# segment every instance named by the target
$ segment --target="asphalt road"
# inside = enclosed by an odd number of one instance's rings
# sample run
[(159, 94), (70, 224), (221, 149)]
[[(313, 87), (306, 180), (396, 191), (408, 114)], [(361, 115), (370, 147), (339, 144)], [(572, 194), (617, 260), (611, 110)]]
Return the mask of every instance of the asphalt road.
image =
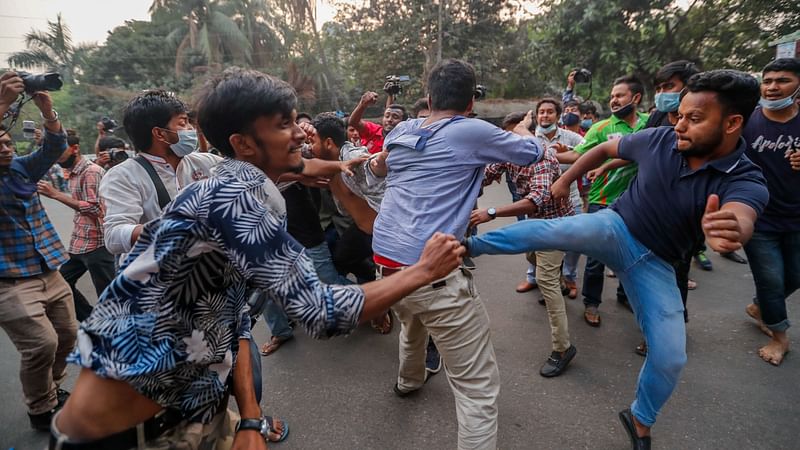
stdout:
[[(600, 328), (591, 328), (583, 322), (581, 300), (567, 300), (571, 337), (579, 352), (566, 373), (552, 380), (539, 377), (538, 369), (550, 352), (550, 337), (545, 308), (537, 303), (539, 292), (519, 294), (513, 291), (527, 267), (523, 256), (484, 256), (477, 259), (476, 282), (491, 317), (493, 337), (502, 379), (498, 443), (501, 449), (626, 449), (630, 445), (616, 414), (631, 403), (642, 358), (632, 352), (641, 338), (630, 313), (614, 302), (615, 279), (607, 278)], [(653, 446), (658, 449), (800, 449), (799, 358), (790, 352), (781, 368), (762, 363), (756, 352), (767, 341), (746, 316), (744, 310), (754, 291), (748, 266), (736, 264), (711, 254), (714, 271), (705, 273), (693, 267), (692, 276), (700, 285), (689, 297), (688, 362), (676, 391), (664, 409), (653, 432)], [(454, 449), (457, 429), (452, 394), (443, 373), (431, 379), (418, 395), (401, 400), (392, 394), (397, 368), (397, 326), (390, 335), (380, 336), (364, 325), (348, 337), (314, 342), (301, 331), (274, 355), (263, 358), (265, 395), (264, 411), (287, 419), (291, 429), (288, 441), (271, 447), (282, 449)], [(18, 377), (18, 354), (4, 333), (0, 333), (0, 403), (0, 449), (43, 449), (48, 435), (29, 430)], [(48, 212), (63, 240), (68, 241), (71, 227), (71, 210), (44, 198)], [(510, 199), (504, 186), (494, 185), (479, 202), (486, 206), (506, 204)], [(800, 322), (797, 293), (789, 299), (791, 321)], [(78, 285), (93, 302), (93, 290), (87, 275)], [(263, 322), (257, 325), (256, 335), (261, 343), (270, 336)], [(510, 222), (514, 219), (500, 219), (480, 228), (484, 231)], [(71, 366), (69, 387), (77, 370)]]

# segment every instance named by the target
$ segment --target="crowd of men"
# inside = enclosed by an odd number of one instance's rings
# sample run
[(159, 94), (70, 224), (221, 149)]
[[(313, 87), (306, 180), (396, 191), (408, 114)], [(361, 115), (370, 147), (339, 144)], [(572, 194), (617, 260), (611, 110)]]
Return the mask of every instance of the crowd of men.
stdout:
[[(645, 357), (632, 405), (618, 414), (635, 450), (651, 448), (650, 429), (678, 382), (686, 360), (687, 296), (696, 284), (688, 277), (692, 260), (710, 271), (706, 248), (750, 264), (756, 294), (744, 310), (770, 339), (758, 352), (763, 361), (779, 366), (789, 350), (786, 300), (800, 285), (800, 59), (783, 57), (765, 66), (760, 79), (734, 70), (701, 70), (691, 61), (669, 62), (655, 75), (655, 110), (643, 113), (644, 83), (634, 76), (621, 76), (611, 86), (608, 118), (600, 120), (597, 105), (574, 96), (575, 73), (570, 73), (563, 99), (541, 98), (532, 111), (509, 114), (499, 126), (473, 116), (477, 78), (470, 63), (444, 59), (429, 72), (426, 97), (407, 109), (389, 96), (379, 125), (362, 118), (380, 96), (367, 91), (349, 116), (298, 113), (296, 95), (288, 83), (256, 71), (232, 68), (206, 82), (192, 107), (168, 91), (152, 89), (133, 97), (124, 110), (123, 125), (134, 150), (98, 123), (93, 162), (81, 150), (81, 136), (64, 128), (47, 91), (30, 94), (43, 119), (41, 139), (32, 153), (19, 157), (6, 127), (0, 128), (0, 324), (21, 355), (20, 378), (31, 427), (50, 432), (50, 449), (205, 448), (260, 449), (287, 438), (289, 424), (261, 412), (261, 358), (277, 351), (299, 325), (316, 339), (348, 334), (366, 320), (382, 335), (399, 323), (399, 371), (392, 390), (399, 397), (411, 396), (443, 368), (455, 398), (459, 449), (497, 448), (499, 374), (487, 314), (472, 277), (469, 255), (526, 253), (529, 265), (517, 292), (539, 289), (552, 332), (552, 349), (539, 370), (544, 378), (562, 375), (578, 351), (569, 334), (564, 297), (583, 296), (585, 323), (600, 327), (602, 289), (608, 274), (620, 279), (616, 300), (631, 310), (644, 338), (634, 351)], [(66, 251), (45, 212), (40, 194), (74, 209), (73, 231)], [(0, 76), (0, 113), (6, 113), (26, 88), (14, 71)], [(483, 188), (504, 176), (511, 195), (508, 204), (476, 207)], [(260, 348), (252, 339), (251, 328), (262, 314), (272, 335)], [(88, 270), (99, 299), (93, 306), (75, 285)], [(479, 235), (476, 227), (499, 217), (517, 217), (516, 223)], [(66, 171), (68, 193), (46, 179), (55, 163)], [(62, 388), (68, 362), (81, 368), (71, 394)], [(580, 255), (586, 255), (581, 288), (577, 287)], [(237, 401), (238, 414), (228, 408), (230, 395)]]

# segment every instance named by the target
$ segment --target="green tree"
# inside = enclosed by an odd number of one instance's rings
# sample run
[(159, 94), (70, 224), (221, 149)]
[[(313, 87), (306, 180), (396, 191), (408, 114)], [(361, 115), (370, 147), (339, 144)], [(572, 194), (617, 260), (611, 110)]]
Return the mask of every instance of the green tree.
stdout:
[(72, 82), (80, 72), (81, 67), (86, 57), (96, 46), (85, 44), (73, 44), (71, 32), (69, 28), (62, 20), (60, 12), (55, 22), (47, 21), (47, 27), (46, 31), (32, 30), (24, 35), (27, 50), (13, 53), (7, 60), (10, 65), (29, 69), (33, 68), (44, 67), (49, 71), (58, 71), (66, 82)]
[(175, 72), (178, 77), (190, 67), (189, 60), (194, 53), (201, 55), (205, 58), (205, 62), (212, 70), (218, 68), (227, 61), (240, 65), (248, 65), (251, 60), (252, 48), (247, 36), (240, 30), (235, 21), (224, 12), (224, 4), (218, 1), (210, 0), (155, 0), (149, 9), (153, 16), (162, 13), (180, 18), (174, 24), (178, 26), (166, 36), (166, 40), (175, 50)]

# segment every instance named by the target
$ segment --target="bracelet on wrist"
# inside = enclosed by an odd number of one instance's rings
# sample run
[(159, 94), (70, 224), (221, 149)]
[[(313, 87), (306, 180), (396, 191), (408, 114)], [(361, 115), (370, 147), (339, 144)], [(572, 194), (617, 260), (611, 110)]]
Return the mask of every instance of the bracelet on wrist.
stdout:
[(57, 111), (54, 109), (52, 110), (51, 110), (54, 116), (52, 119), (46, 118), (42, 112), (40, 112), (40, 116), (45, 122), (46, 123), (53, 123), (58, 121), (59, 120), (59, 116)]

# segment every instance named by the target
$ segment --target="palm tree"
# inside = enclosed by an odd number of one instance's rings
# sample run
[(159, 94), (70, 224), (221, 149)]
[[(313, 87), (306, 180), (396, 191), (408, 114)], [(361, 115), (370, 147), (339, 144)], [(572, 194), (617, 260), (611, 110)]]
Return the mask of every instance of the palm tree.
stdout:
[(252, 48), (248, 39), (231, 18), (222, 11), (220, 2), (212, 0), (155, 0), (149, 9), (152, 14), (162, 11), (176, 13), (180, 15), (183, 25), (173, 30), (167, 37), (167, 41), (176, 48), (175, 72), (178, 76), (183, 73), (187, 58), (192, 52), (198, 52), (205, 57), (208, 66), (218, 66), (227, 58), (238, 64), (250, 64)]
[(43, 67), (50, 71), (58, 71), (66, 82), (73, 82), (80, 71), (80, 66), (85, 60), (87, 54), (97, 46), (90, 44), (73, 45), (70, 28), (63, 22), (60, 12), (55, 22), (47, 21), (47, 31), (32, 30), (25, 35), (25, 43), (28, 50), (13, 53), (7, 60), (10, 65), (29, 69)]

